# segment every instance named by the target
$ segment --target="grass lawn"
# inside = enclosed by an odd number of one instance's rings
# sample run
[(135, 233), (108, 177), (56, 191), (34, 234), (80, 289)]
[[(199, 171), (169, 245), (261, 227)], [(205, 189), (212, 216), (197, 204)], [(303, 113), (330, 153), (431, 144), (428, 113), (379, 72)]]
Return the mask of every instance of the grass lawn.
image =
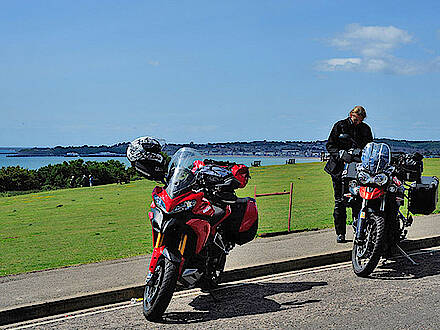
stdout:
[[(0, 198), (0, 276), (38, 270), (133, 256), (151, 252), (151, 227), (147, 218), (154, 182), (142, 180), (123, 185), (114, 184), (103, 186), (68, 189)], [(333, 203), (331, 179), (323, 170), (324, 163), (307, 163), (305, 164), (270, 166), (250, 169), (252, 178), (246, 188), (236, 191), (240, 197), (253, 196), (255, 184), (259, 193), (290, 191), (290, 182), (294, 182), (294, 192), (292, 230), (333, 227), (332, 213)], [(258, 197), (257, 202), (260, 216), (259, 233), (287, 230), (289, 195)], [(424, 175), (435, 175), (440, 177), (440, 159), (426, 159)]]

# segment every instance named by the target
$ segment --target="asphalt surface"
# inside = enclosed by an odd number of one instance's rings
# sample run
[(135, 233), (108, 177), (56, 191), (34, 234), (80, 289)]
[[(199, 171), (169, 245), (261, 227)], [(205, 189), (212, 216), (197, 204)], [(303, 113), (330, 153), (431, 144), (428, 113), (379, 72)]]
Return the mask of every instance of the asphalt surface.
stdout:
[[(370, 278), (359, 278), (353, 274), (350, 263), (345, 263), (257, 278), (224, 285), (212, 295), (195, 290), (176, 293), (161, 323), (150, 323), (143, 318), (141, 303), (126, 303), (45, 319), (36, 320), (31, 323), (21, 324), (21, 328), (44, 329), (65, 329), (92, 328), (109, 329), (120, 328), (149, 329), (160, 329), (177, 328), (181, 329), (236, 328), (350, 328), (377, 328), (432, 329), (439, 328), (440, 322), (440, 247), (411, 253), (418, 265), (414, 266), (405, 259), (399, 258), (379, 265)], [(16, 325), (3, 328), (15, 328)]]
[[(0, 302), (0, 311), (18, 307), (98, 293), (102, 291), (124, 289), (143, 285), (150, 255), (137, 257), (63, 268), (17, 275), (0, 277), (0, 291), (2, 295)], [(282, 236), (267, 238), (258, 238), (247, 244), (235, 247), (228, 256), (225, 269), (229, 271), (242, 269), (246, 271), (252, 267), (321, 255), (351, 250), (352, 246), (351, 240), (353, 231), (351, 227), (347, 227), (347, 234), (348, 242), (344, 244), (336, 244), (334, 229), (297, 233)], [(440, 215), (425, 216), (415, 217), (413, 226), (409, 228), (408, 239), (415, 239), (440, 236)], [(313, 264), (307, 267), (318, 266)]]

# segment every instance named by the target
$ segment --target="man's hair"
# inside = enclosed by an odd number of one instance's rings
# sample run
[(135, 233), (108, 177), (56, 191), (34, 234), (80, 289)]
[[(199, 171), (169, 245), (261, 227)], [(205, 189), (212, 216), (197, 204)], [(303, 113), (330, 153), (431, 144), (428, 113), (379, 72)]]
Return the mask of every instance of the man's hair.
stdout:
[(367, 118), (366, 111), (362, 106), (355, 106), (350, 112), (349, 114), (353, 114), (353, 113), (358, 115), (359, 116), (363, 119)]

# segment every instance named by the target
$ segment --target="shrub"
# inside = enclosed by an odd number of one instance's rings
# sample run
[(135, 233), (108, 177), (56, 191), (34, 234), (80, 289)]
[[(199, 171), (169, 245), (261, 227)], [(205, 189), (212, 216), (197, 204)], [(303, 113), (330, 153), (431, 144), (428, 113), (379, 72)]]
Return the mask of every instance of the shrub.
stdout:
[(40, 189), (41, 186), (34, 170), (30, 170), (22, 168), (19, 166), (12, 166), (8, 167), (2, 167), (0, 170), (0, 192), (11, 191), (22, 191)]
[(109, 160), (105, 162), (89, 161), (85, 162), (81, 159), (78, 159), (53, 165), (52, 164), (42, 167), (37, 170), (30, 170), (19, 167), (21, 166), (9, 167), (2, 167), (0, 170), (0, 192), (38, 190), (49, 190), (70, 187), (89, 186), (89, 175), (93, 176), (93, 185), (99, 185), (122, 182), (128, 182), (131, 177), (136, 177), (136, 171), (132, 168), (126, 169), (124, 164), (117, 160)]

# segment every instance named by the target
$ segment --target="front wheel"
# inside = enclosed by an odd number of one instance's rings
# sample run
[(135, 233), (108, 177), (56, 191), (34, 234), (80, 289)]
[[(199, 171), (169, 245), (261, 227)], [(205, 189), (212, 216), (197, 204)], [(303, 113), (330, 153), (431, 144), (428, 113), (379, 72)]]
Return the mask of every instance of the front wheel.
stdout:
[(170, 302), (176, 286), (178, 275), (178, 267), (169, 260), (165, 258), (161, 258), (158, 262), (151, 283), (147, 283), (144, 290), (143, 311), (145, 318), (150, 321), (160, 320)]
[(365, 239), (365, 243), (361, 245), (354, 243), (352, 253), (352, 264), (354, 272), (357, 276), (366, 277), (371, 274), (377, 265), (380, 259), (384, 243), (385, 237), (384, 230), (385, 232), (385, 222), (384, 217), (371, 213), (366, 226), (364, 235)]

